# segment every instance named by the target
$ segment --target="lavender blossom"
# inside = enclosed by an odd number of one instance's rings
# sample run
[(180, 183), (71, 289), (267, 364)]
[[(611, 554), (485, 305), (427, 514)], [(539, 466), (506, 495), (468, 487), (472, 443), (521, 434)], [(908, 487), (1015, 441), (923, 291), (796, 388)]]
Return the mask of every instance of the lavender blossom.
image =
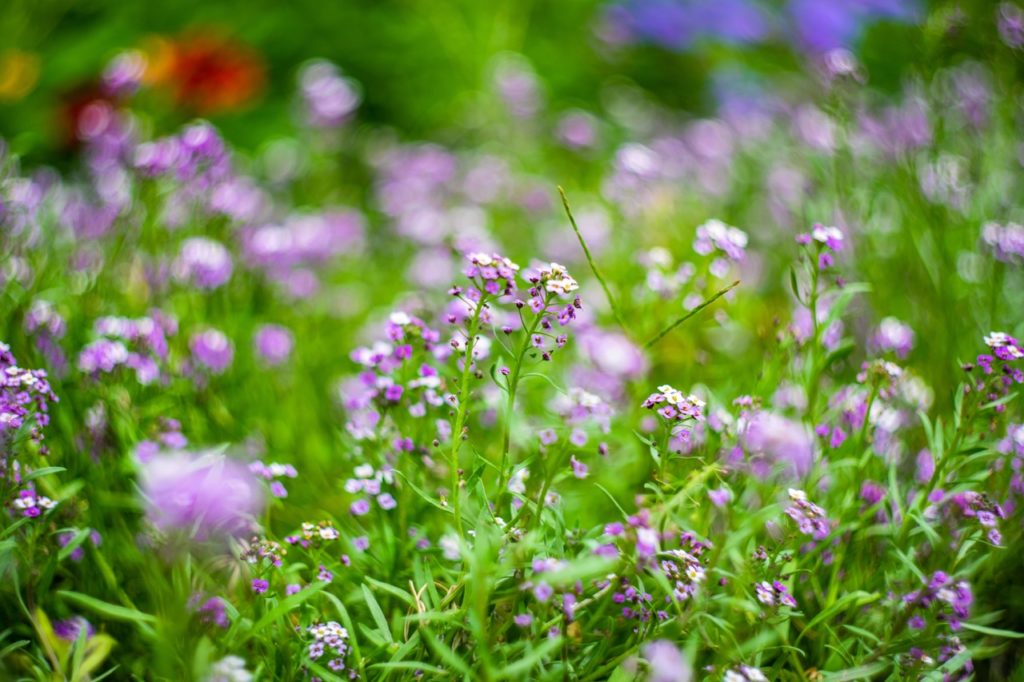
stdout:
[(259, 357), (269, 366), (274, 367), (284, 364), (290, 358), (294, 345), (294, 337), (291, 331), (285, 327), (271, 324), (267, 324), (258, 327), (254, 336), (254, 347)]
[(263, 495), (259, 482), (246, 466), (215, 452), (193, 453), (179, 451), (158, 456), (143, 465), (140, 474), (140, 485), (145, 503), (147, 517), (154, 528), (163, 533), (180, 535), (201, 541), (233, 536), (238, 537), (251, 532), (256, 526), (256, 519), (263, 507)]
[(197, 367), (204, 369), (213, 374), (223, 374), (232, 364), (234, 353), (234, 348), (232, 343), (225, 334), (215, 329), (210, 329), (193, 334), (189, 344), (193, 361)]
[[(759, 410), (746, 417), (741, 427), (740, 442), (746, 452), (757, 460), (778, 469), (786, 476), (793, 479), (801, 479), (809, 473), (814, 461), (813, 440), (805, 427), (801, 424), (771, 412)], [(761, 463), (755, 460), (755, 467)]]
[(303, 66), (299, 74), (300, 95), (303, 101), (306, 122), (312, 127), (324, 129), (336, 128), (344, 124), (354, 113), (360, 104), (362, 98), (357, 82), (345, 77), (337, 66), (325, 60), (315, 60)]
[(230, 279), (232, 272), (232, 259), (227, 249), (217, 241), (202, 237), (192, 237), (183, 242), (173, 268), (174, 275), (181, 281), (191, 283), (200, 289), (211, 290), (219, 288)]

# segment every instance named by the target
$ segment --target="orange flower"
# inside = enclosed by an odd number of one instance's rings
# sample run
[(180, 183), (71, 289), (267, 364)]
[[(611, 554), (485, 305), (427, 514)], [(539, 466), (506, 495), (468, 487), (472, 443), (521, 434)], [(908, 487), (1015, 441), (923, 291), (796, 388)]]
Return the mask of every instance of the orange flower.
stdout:
[(157, 86), (169, 90), (177, 105), (199, 114), (210, 114), (239, 109), (252, 101), (262, 92), (265, 82), (265, 66), (258, 53), (249, 47), (210, 30), (205, 30), (174, 39), (154, 39), (150, 44), (149, 66), (146, 80)]

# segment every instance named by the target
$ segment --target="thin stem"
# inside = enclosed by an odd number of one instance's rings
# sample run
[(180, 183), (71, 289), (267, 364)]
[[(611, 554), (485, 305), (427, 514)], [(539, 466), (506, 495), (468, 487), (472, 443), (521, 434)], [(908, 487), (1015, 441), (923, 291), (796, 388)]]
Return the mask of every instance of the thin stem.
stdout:
[(866, 444), (870, 423), (870, 417), (872, 408), (878, 393), (877, 385), (873, 384), (871, 389), (864, 416), (864, 421), (861, 427), (858, 438), (858, 447), (862, 447)]
[(476, 303), (474, 313), (468, 326), (463, 371), (460, 384), (458, 399), (458, 408), (455, 422), (452, 433), (452, 444), (450, 456), (451, 480), (451, 493), (457, 534), (461, 537), (463, 531), (462, 526), (459, 463), (458, 457), (463, 438), (463, 431), (468, 411), (471, 369), (473, 361), (473, 353), (476, 343), (481, 314), (486, 304), (486, 297), (482, 296)]
[(583, 236), (579, 229), (570, 207), (565, 191), (561, 186), (557, 186), (562, 200), (563, 206), (578, 240), (584, 252), (585, 256), (592, 271), (603, 289), (608, 302), (614, 316), (620, 327), (628, 333), (627, 327), (620, 313), (606, 281), (600, 272), (595, 262)]
[(811, 290), (809, 302), (809, 309), (813, 331), (808, 356), (809, 367), (808, 371), (807, 404), (807, 419), (813, 425), (818, 392), (819, 388), (818, 366), (818, 349), (820, 333), (818, 315), (819, 271), (812, 259), (810, 264), (811, 272)]
[[(526, 332), (523, 339), (513, 365), (507, 386), (507, 397), (502, 440), (502, 450), (499, 473), (499, 483), (497, 494), (499, 501), (503, 494), (508, 478), (508, 457), (510, 452), (511, 438), (511, 427), (513, 418), (516, 393), (521, 374), (522, 365), (530, 346), (532, 337), (540, 323), (544, 313), (539, 313), (528, 330), (524, 328)], [(545, 308), (548, 303), (545, 299)]]
[(740, 284), (740, 280), (736, 280), (731, 284), (718, 292), (678, 319), (673, 322), (644, 344), (645, 349), (651, 347), (676, 328), (712, 304), (731, 290)]

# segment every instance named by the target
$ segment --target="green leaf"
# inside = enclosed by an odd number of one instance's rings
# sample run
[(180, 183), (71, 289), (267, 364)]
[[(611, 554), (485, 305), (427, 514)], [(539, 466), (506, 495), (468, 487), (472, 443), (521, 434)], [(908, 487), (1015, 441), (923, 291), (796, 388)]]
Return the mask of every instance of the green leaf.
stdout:
[(410, 481), (411, 480), (400, 471), (394, 469), (394, 473), (401, 477), (410, 488), (420, 497), (429, 504), (442, 511), (449, 513), (453, 513), (452, 509), (440, 503), (423, 490)]
[(449, 671), (431, 664), (418, 661), (394, 661), (392, 662), (383, 662), (370, 665), (368, 669), (395, 670), (404, 670), (421, 671), (443, 676), (451, 675)]
[(878, 600), (881, 595), (869, 593), (864, 591), (856, 591), (844, 595), (826, 608), (821, 611), (813, 618), (804, 625), (795, 643), (799, 643), (805, 634), (813, 630), (815, 626), (827, 620), (837, 614), (851, 607), (860, 606)]
[(134, 622), (148, 625), (156, 623), (156, 617), (132, 608), (111, 604), (82, 593), (72, 591), (58, 590), (57, 594), (61, 597), (93, 612), (112, 620)]
[(1007, 630), (964, 622), (960, 625), (965, 629), (988, 635), (999, 637), (1014, 639), (1024, 639), (1024, 633)]
[(66, 468), (58, 466), (52, 466), (35, 469), (24, 477), (24, 481), (29, 481), (48, 475), (66, 471)]
[(847, 624), (841, 625), (841, 627), (870, 640), (874, 643), (877, 644), (881, 643), (881, 639), (873, 633), (865, 629)]
[(830, 682), (851, 682), (857, 680), (871, 680), (878, 674), (892, 667), (892, 663), (885, 661), (877, 661), (875, 663), (864, 665), (834, 673), (824, 673), (824, 679)]
[(414, 604), (412, 596), (407, 592), (390, 584), (366, 576), (364, 580), (374, 587), (394, 596), (410, 606)]
[(74, 536), (58, 553), (58, 560), (62, 561), (69, 557), (82, 543), (91, 533), (91, 528), (85, 528), (77, 531)]
[(378, 629), (383, 637), (390, 643), (394, 641), (389, 628), (387, 620), (378, 602), (368, 587), (365, 584), (361, 586), (364, 598)]
[(7, 656), (14, 651), (21, 648), (30, 643), (30, 640), (19, 640), (14, 642), (13, 642), (2, 649), (0, 649), (0, 662)]
[(335, 605), (342, 623), (350, 634), (349, 642), (353, 658), (356, 665), (362, 670), (363, 662), (356, 631), (349, 613), (340, 599), (330, 592), (324, 592), (324, 596)]
[(425, 626), (420, 626), (424, 633), (423, 640), (432, 651), (444, 662), (457, 670), (464, 675), (472, 677), (472, 672), (470, 668), (443, 640), (438, 638)]
[(320, 582), (306, 587), (295, 594), (287, 597), (266, 613), (251, 627), (241, 641), (246, 641), (259, 632), (272, 622), (280, 618), (320, 592), (326, 587), (327, 583)]
[(559, 636), (558, 637), (550, 638), (518, 660), (508, 666), (499, 673), (499, 678), (505, 678), (526, 677), (533, 668), (561, 646), (563, 641), (563, 637)]

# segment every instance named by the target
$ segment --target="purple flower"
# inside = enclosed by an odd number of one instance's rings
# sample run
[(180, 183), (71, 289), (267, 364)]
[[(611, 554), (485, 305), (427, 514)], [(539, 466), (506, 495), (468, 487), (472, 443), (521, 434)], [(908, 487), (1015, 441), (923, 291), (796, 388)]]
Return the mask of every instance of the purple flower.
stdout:
[(108, 94), (115, 97), (133, 94), (141, 84), (147, 67), (147, 60), (143, 53), (136, 50), (129, 50), (119, 54), (110, 61), (104, 70), (102, 76), (102, 83), (104, 91)]
[(888, 317), (882, 320), (870, 341), (870, 345), (873, 350), (880, 353), (892, 352), (901, 358), (905, 358), (913, 347), (914, 341), (914, 332), (909, 326), (892, 317)]
[(86, 639), (91, 638), (95, 633), (95, 629), (88, 620), (80, 616), (76, 616), (62, 621), (55, 621), (53, 624), (54, 633), (60, 638), (69, 642), (75, 642), (83, 630), (86, 634)]
[(214, 374), (222, 374), (232, 363), (234, 350), (233, 345), (226, 335), (215, 329), (209, 329), (192, 335), (189, 345), (194, 362)]
[(286, 586), (285, 592), (286, 596), (290, 596), (298, 593), (303, 587), (299, 584), (290, 584)]
[(785, 510), (786, 514), (796, 522), (800, 532), (811, 537), (816, 540), (824, 540), (832, 530), (833, 523), (827, 518), (823, 509), (807, 499), (806, 493), (800, 490), (789, 489), (788, 494), (792, 504)]
[(647, 678), (648, 682), (690, 682), (693, 678), (693, 671), (689, 662), (680, 650), (671, 642), (667, 640), (655, 640), (643, 646), (642, 653), (650, 668), (650, 672)]
[(1008, 223), (1003, 225), (993, 222), (986, 222), (982, 229), (982, 240), (991, 250), (993, 255), (997, 260), (1008, 263), (1019, 264), (1024, 263), (1024, 226), (1016, 223)]
[(709, 490), (708, 494), (711, 501), (715, 506), (720, 508), (724, 507), (730, 503), (733, 497), (732, 493), (728, 488), (722, 487), (723, 488)]
[(914, 22), (918, 20), (920, 5), (914, 0), (836, 0), (818, 2), (814, 0), (789, 0), (789, 12), (800, 40), (809, 51), (821, 54), (835, 48), (851, 47), (867, 23), (880, 19), (908, 22)]
[(533, 596), (540, 602), (545, 603), (550, 600), (554, 592), (553, 588), (545, 582), (538, 582), (533, 589)]
[(335, 128), (345, 123), (357, 109), (361, 101), (361, 96), (357, 83), (343, 76), (337, 66), (325, 60), (315, 60), (304, 65), (299, 74), (300, 93), (305, 107), (306, 122), (311, 126), (318, 128)]
[[(49, 424), (49, 406), (58, 401), (49, 384), (46, 372), (42, 370), (26, 370), (17, 366), (16, 362), (7, 345), (0, 341), (0, 444), (4, 444), (24, 427), (33, 441), (42, 444), (43, 438), (42, 429)], [(42, 453), (46, 454), (46, 449), (42, 446)]]
[(522, 613), (514, 616), (513, 620), (516, 626), (523, 628), (529, 627), (533, 623), (533, 618), (532, 614), (528, 613)]
[(1009, 2), (999, 4), (997, 19), (999, 34), (1004, 43), (1011, 48), (1016, 49), (1024, 45), (1024, 12), (1016, 5)]
[(294, 347), (294, 337), (290, 330), (278, 325), (266, 324), (258, 327), (254, 336), (254, 347), (259, 357), (269, 366), (276, 367), (288, 361)]
[(264, 579), (253, 579), (251, 585), (253, 592), (257, 594), (261, 594), (267, 591), (269, 587), (269, 582)]
[(757, 410), (748, 420), (741, 434), (741, 445), (751, 456), (767, 458), (768, 462), (780, 468), (783, 474), (791, 478), (802, 478), (808, 474), (814, 461), (813, 441), (803, 425), (771, 412)]
[(542, 445), (548, 446), (553, 444), (559, 439), (554, 429), (544, 429), (539, 432), (538, 436)]
[(230, 620), (227, 613), (227, 604), (221, 597), (211, 597), (203, 601), (203, 594), (195, 594), (189, 602), (189, 608), (198, 614), (201, 622), (211, 624), (226, 629), (230, 624)]
[(587, 477), (588, 473), (588, 469), (587, 465), (577, 460), (575, 456), (571, 456), (570, 461), (573, 474), (577, 479), (583, 479)]
[(378, 503), (382, 509), (387, 510), (393, 509), (397, 506), (397, 502), (393, 496), (389, 493), (383, 493), (376, 498)]
[(212, 453), (192, 453), (179, 451), (158, 456), (143, 464), (140, 474), (140, 485), (145, 502), (147, 518), (160, 532), (185, 534), (200, 541), (223, 536), (239, 536), (252, 531), (257, 524), (255, 519), (263, 508), (263, 496), (259, 482), (247, 467), (220, 454)]
[(213, 290), (225, 284), (230, 278), (233, 270), (231, 255), (221, 243), (204, 237), (192, 237), (183, 242), (172, 270), (179, 281), (190, 282), (202, 290)]
[(370, 504), (368, 500), (364, 499), (358, 499), (350, 505), (350, 513), (356, 516), (362, 516), (366, 514), (370, 511)]

